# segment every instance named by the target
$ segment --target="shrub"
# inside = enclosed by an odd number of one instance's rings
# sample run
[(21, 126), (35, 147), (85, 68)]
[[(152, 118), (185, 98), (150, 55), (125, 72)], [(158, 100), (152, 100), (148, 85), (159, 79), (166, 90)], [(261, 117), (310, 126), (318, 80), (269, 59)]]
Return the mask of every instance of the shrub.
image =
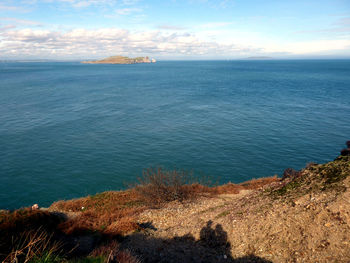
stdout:
[(293, 169), (294, 168), (288, 168), (286, 169), (285, 169), (283, 173), (282, 180), (289, 179), (293, 179), (299, 177), (301, 174), (301, 172)]
[(161, 168), (150, 168), (143, 171), (143, 176), (139, 178), (139, 182), (136, 186), (135, 189), (147, 204), (153, 206), (157, 206), (163, 203), (177, 200), (179, 201), (183, 201), (190, 198), (194, 196), (193, 186), (196, 185), (196, 181), (192, 175), (193, 174), (183, 170), (164, 170)]

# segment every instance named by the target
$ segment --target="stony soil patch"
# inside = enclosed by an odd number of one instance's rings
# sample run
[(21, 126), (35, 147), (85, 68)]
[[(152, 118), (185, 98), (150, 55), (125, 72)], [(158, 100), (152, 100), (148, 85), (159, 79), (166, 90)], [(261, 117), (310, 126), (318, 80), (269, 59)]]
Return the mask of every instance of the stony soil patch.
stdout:
[[(140, 224), (146, 226), (140, 234), (132, 236), (126, 241), (126, 245), (144, 254), (146, 261), (151, 252), (153, 258), (159, 256), (152, 247), (147, 247), (146, 251), (141, 248), (146, 243), (156, 243), (153, 247), (171, 255), (177, 259), (182, 252), (183, 262), (211, 262), (206, 260), (216, 257), (218, 261), (229, 262), (249, 262), (254, 259), (263, 262), (350, 262), (350, 176), (341, 183), (347, 189), (339, 193), (336, 189), (325, 192), (320, 191), (300, 196), (296, 193), (285, 198), (272, 198), (266, 190), (250, 191), (242, 191), (238, 194), (229, 194), (212, 197), (203, 197), (191, 203), (182, 203), (174, 202), (161, 209), (152, 209), (144, 211), (137, 220)], [(197, 258), (197, 261), (184, 251), (180, 252), (172, 248), (176, 239), (184, 240), (186, 237), (191, 240), (192, 247), (201, 245), (207, 249), (196, 254), (204, 253), (208, 258)], [(223, 247), (217, 247), (208, 254), (211, 246), (207, 244), (210, 240), (203, 234), (206, 230), (214, 234), (214, 239), (227, 239), (221, 242)], [(215, 235), (217, 229), (221, 236)]]

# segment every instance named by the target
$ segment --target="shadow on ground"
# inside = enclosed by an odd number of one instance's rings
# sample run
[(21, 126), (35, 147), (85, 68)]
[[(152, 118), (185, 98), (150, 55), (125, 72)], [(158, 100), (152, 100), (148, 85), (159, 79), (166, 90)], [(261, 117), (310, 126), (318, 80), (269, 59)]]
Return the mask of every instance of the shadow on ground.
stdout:
[[(141, 262), (165, 262), (169, 263), (204, 262), (210, 263), (211, 262), (262, 262), (267, 263), (267, 260), (251, 255), (240, 258), (233, 258), (231, 251), (231, 245), (228, 241), (227, 234), (219, 223), (215, 227), (212, 221), (208, 221), (205, 227), (201, 229), (198, 241), (191, 234), (172, 238), (160, 238), (155, 236), (158, 230), (153, 226), (151, 222), (144, 223), (139, 225), (142, 230), (124, 237), (119, 235), (107, 235), (98, 231), (92, 231), (87, 228), (77, 229), (74, 233), (66, 234), (60, 230), (60, 224), (67, 220), (64, 214), (43, 212), (39, 211), (24, 210), (13, 214), (4, 214), (0, 222), (0, 261), (4, 260), (8, 254), (10, 256), (16, 247), (18, 251), (22, 246), (24, 255), (28, 249), (26, 245), (30, 241), (29, 237), (33, 234), (35, 238), (41, 237), (45, 247), (53, 242), (59, 242), (61, 253), (68, 258), (81, 258), (91, 255), (105, 255), (109, 257), (111, 263), (116, 262), (137, 262), (137, 260), (132, 261), (128, 260), (121, 261), (117, 258), (124, 252), (130, 254), (130, 258), (135, 257)], [(40, 233), (46, 233), (43, 237)]]
[(155, 238), (150, 233), (155, 230), (151, 223), (143, 224), (148, 227), (144, 231), (139, 233), (135, 233), (125, 238), (121, 245), (121, 249), (128, 249), (134, 256), (138, 257), (141, 261), (146, 263), (151, 262), (183, 263), (192, 262), (201, 262), (205, 263), (218, 262), (218, 263), (225, 262), (246, 262), (258, 262), (265, 263), (272, 262), (252, 255), (239, 258), (233, 258), (231, 252), (231, 245), (228, 241), (227, 234), (219, 223), (214, 227), (212, 221), (208, 221), (205, 227), (202, 228), (200, 232), (200, 239), (196, 240), (192, 235), (188, 234), (184, 236), (171, 238), (172, 239)]

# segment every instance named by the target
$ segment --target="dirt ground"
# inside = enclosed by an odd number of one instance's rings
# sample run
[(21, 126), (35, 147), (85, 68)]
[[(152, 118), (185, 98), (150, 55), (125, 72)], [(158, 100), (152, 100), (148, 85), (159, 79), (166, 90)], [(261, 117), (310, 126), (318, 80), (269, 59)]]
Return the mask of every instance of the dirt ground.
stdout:
[[(235, 191), (220, 192), (221, 194), (203, 194), (184, 202), (175, 201), (163, 204), (160, 208), (138, 207), (139, 203), (132, 191), (120, 192), (107, 192), (95, 196), (53, 204), (50, 210), (64, 212), (69, 218), (69, 213), (75, 213), (78, 222), (89, 223), (96, 229), (101, 229), (104, 216), (112, 226), (121, 221), (120, 216), (125, 214), (133, 222), (130, 232), (124, 232), (118, 242), (120, 251), (128, 250), (139, 262), (182, 262), (275, 262), (350, 262), (350, 156), (344, 156), (325, 164), (311, 164), (301, 171), (292, 171), (285, 178), (272, 180), (267, 184), (254, 188), (235, 187)], [(233, 185), (222, 185), (220, 190), (229, 189)]]
[(287, 198), (273, 198), (263, 189), (256, 191), (243, 190), (238, 194), (226, 194), (213, 197), (203, 197), (193, 202), (187, 203), (174, 202), (161, 209), (153, 209), (144, 211), (138, 218), (139, 224), (143, 227), (143, 231), (129, 235), (122, 245), (138, 255), (143, 262), (162, 262), (350, 262), (350, 176), (342, 182), (346, 188), (345, 192), (331, 191), (292, 196)]

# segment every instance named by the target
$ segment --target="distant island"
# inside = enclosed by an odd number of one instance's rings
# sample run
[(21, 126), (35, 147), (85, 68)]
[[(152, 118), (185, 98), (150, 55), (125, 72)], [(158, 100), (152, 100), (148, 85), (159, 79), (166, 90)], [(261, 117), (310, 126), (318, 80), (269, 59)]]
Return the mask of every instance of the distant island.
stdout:
[(147, 56), (145, 57), (141, 57), (131, 58), (123, 56), (110, 56), (112, 57), (105, 58), (101, 60), (89, 61), (83, 61), (80, 63), (89, 64), (129, 64), (148, 63), (155, 63), (156, 61), (155, 59), (151, 59)]

